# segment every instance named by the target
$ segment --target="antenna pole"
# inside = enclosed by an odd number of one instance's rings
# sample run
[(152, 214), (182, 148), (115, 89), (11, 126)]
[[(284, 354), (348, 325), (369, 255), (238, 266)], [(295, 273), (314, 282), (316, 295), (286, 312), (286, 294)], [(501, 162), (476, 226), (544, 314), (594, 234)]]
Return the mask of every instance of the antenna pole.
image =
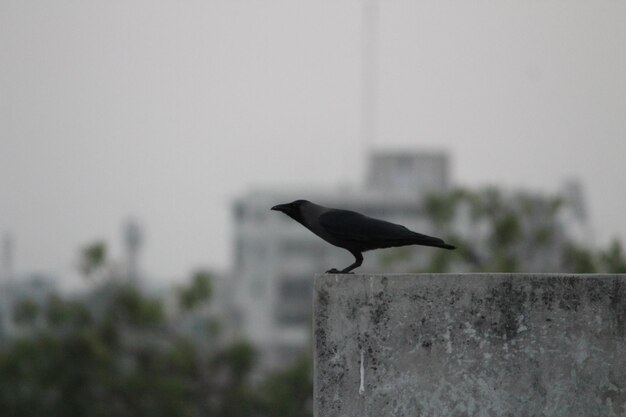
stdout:
[(371, 152), (371, 149), (375, 142), (377, 134), (377, 112), (378, 90), (378, 31), (379, 9), (378, 0), (362, 0), (362, 25), (361, 48), (361, 132), (361, 144), (364, 155), (363, 161), (367, 161)]

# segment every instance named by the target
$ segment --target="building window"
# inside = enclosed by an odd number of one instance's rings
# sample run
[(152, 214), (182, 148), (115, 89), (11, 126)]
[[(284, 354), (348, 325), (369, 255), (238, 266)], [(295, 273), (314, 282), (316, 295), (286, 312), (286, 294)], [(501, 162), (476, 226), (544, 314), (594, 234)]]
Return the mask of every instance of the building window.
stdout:
[(281, 326), (293, 327), (294, 326), (305, 326), (310, 324), (312, 307), (311, 304), (313, 288), (313, 282), (309, 277), (294, 277), (283, 277), (278, 281), (277, 295), (278, 301), (276, 306), (275, 315), (277, 323)]
[(294, 300), (310, 300), (312, 296), (313, 284), (312, 280), (309, 278), (305, 279), (299, 278), (284, 278), (280, 280), (278, 287), (278, 295), (281, 301)]
[(276, 318), (277, 322), (280, 326), (289, 327), (300, 327), (310, 325), (311, 321), (311, 312), (310, 308), (305, 310), (295, 311), (291, 309), (289, 310), (280, 309), (276, 313)]

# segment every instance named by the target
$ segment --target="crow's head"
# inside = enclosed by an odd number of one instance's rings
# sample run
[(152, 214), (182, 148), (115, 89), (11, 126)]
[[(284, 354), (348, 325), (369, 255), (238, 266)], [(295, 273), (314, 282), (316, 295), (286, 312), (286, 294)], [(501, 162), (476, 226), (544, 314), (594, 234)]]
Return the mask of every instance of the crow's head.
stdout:
[(271, 208), (271, 210), (278, 211), (282, 212), (295, 220), (301, 223), (302, 217), (302, 208), (308, 204), (310, 204), (310, 202), (306, 200), (297, 200), (290, 203), (280, 204), (275, 206)]

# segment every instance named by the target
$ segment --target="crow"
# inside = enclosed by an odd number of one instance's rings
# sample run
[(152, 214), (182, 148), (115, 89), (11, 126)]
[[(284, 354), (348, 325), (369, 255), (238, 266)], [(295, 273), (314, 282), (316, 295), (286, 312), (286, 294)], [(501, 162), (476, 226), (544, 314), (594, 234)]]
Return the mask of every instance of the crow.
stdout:
[(349, 273), (363, 263), (363, 252), (375, 249), (413, 245), (421, 245), (442, 248), (451, 250), (456, 248), (446, 243), (441, 239), (414, 232), (403, 226), (382, 220), (369, 217), (353, 211), (324, 207), (305, 200), (297, 200), (290, 203), (275, 205), (271, 210), (280, 211), (301, 224), (319, 237), (335, 246), (348, 250), (355, 258), (355, 262), (342, 270), (330, 269), (325, 273)]

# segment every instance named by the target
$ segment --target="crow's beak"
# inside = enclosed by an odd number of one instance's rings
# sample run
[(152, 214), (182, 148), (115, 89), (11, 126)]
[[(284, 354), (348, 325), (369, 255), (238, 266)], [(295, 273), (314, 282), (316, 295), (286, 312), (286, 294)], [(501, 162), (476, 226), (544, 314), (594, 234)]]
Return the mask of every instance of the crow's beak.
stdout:
[(280, 204), (275, 206), (274, 206), (270, 209), (274, 211), (286, 212), (287, 210), (287, 205), (285, 204)]

